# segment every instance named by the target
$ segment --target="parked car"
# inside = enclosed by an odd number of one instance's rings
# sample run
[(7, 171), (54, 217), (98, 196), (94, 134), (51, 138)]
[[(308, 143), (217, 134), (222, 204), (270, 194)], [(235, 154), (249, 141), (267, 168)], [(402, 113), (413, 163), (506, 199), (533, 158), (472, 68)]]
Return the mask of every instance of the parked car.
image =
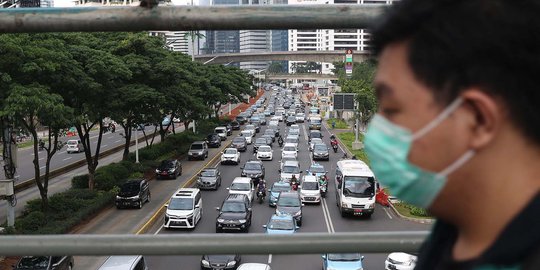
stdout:
[(234, 148), (226, 148), (222, 153), (220, 162), (222, 165), (227, 164), (231, 164), (238, 165), (240, 162), (240, 152), (238, 149)]
[(180, 188), (172, 195), (169, 201), (166, 205), (166, 210), (163, 228), (194, 228), (198, 223), (202, 217), (202, 211), (203, 204), (201, 191), (197, 188)]
[(115, 204), (118, 209), (126, 207), (134, 207), (141, 208), (145, 202), (150, 202), (151, 196), (148, 182), (144, 179), (133, 179), (126, 182), (121, 186), (115, 200)]
[(156, 179), (161, 179), (166, 178), (175, 179), (180, 175), (182, 174), (182, 167), (181, 162), (175, 159), (171, 159), (173, 160), (163, 160), (160, 165), (155, 171), (156, 177)]
[(205, 160), (208, 156), (208, 146), (206, 142), (202, 141), (196, 141), (192, 143), (188, 152), (188, 160), (196, 159), (200, 159)]
[(302, 226), (302, 208), (303, 204), (301, 202), (300, 195), (296, 192), (281, 192), (278, 198), (276, 205), (276, 214), (279, 215), (284, 215), (282, 214), (291, 215), (295, 219), (298, 226)]
[(263, 228), (265, 228), (266, 233), (271, 235), (278, 234), (294, 234), (299, 228), (296, 223), (296, 220), (290, 215), (286, 214), (282, 215), (278, 215), (274, 214), (272, 216), (267, 224), (263, 225)]
[(224, 201), (221, 206), (217, 208), (219, 214), (216, 220), (216, 234), (224, 231), (241, 231), (248, 232), (251, 225), (252, 211), (251, 202), (246, 195), (242, 194), (230, 194)]
[(217, 148), (221, 147), (221, 140), (220, 136), (216, 133), (212, 133), (207, 136), (206, 141), (209, 147)]
[(245, 152), (247, 149), (247, 141), (246, 137), (242, 136), (240, 136), (234, 138), (231, 144), (232, 147), (238, 149), (238, 151), (243, 152)]
[(73, 256), (24, 256), (19, 259), (16, 265), (13, 266), (13, 269), (18, 270), (38, 269), (41, 270), (69, 270), (73, 269), (74, 263)]
[(218, 168), (214, 167), (215, 168), (206, 168), (201, 171), (198, 176), (197, 181), (197, 187), (200, 189), (212, 189), (217, 190), (221, 185), (222, 180), (220, 172)]
[(389, 254), (386, 260), (385, 261), (385, 270), (412, 270), (416, 267), (417, 257), (417, 256), (406, 253), (400, 252), (395, 252), (390, 254)]
[(203, 255), (201, 259), (201, 270), (227, 269), (237, 269), (241, 262), (241, 256), (237, 254), (235, 255)]
[(363, 269), (363, 264), (364, 256), (362, 256), (358, 253), (347, 253), (343, 254), (326, 254), (322, 255), (323, 261), (322, 266), (323, 270), (342, 269)]
[(82, 143), (79, 139), (75, 139), (77, 140), (68, 140), (66, 144), (67, 146), (67, 150), (65, 151), (69, 154), (70, 153), (77, 153), (82, 152), (84, 151), (84, 147)]

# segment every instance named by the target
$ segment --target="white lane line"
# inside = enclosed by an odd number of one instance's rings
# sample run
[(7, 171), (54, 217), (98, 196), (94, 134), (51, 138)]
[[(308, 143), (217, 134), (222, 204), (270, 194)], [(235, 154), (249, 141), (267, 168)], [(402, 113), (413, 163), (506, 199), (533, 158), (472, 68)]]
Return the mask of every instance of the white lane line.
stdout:
[(68, 157), (68, 158), (63, 159), (63, 161), (68, 161), (66, 160), (72, 159), (72, 157)]
[(120, 139), (115, 141), (113, 142), (116, 143), (117, 143), (121, 141)]
[(321, 208), (323, 212), (324, 220), (326, 224), (326, 226), (328, 233), (331, 233), (330, 225), (328, 219), (326, 211), (326, 208), (324, 207), (325, 203), (325, 198), (321, 198)]
[(45, 158), (40, 158), (39, 161), (43, 160)]
[(107, 147), (109, 145), (104, 144), (106, 145), (102, 145), (101, 147)]
[(271, 264), (272, 262), (272, 254), (269, 254), (268, 260), (268, 264)]
[(328, 206), (328, 205), (325, 198), (323, 198), (323, 202), (322, 207), (323, 205), (323, 211), (325, 214), (325, 218), (327, 218), (328, 222), (328, 228), (330, 233), (335, 233), (335, 229), (334, 228), (333, 223)]
[(160, 228), (153, 234), (156, 235), (160, 233), (160, 232), (163, 228), (163, 226), (158, 227)]
[(44, 169), (46, 166), (42, 166), (41, 168), (40, 166), (40, 170)]
[(107, 139), (111, 139), (115, 137), (116, 136), (108, 136)]
[(385, 212), (390, 219), (393, 219), (392, 215), (391, 215), (387, 209), (388, 208), (383, 208)]

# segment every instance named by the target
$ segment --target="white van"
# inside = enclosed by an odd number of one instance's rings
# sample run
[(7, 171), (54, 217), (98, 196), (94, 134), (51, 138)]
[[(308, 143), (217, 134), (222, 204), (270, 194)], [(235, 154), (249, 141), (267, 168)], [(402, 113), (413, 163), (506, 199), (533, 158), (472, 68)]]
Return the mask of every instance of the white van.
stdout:
[(197, 188), (179, 188), (172, 196), (166, 206), (165, 218), (163, 228), (194, 228), (202, 217), (202, 196), (200, 190)]
[(319, 187), (319, 183), (317, 180), (316, 176), (309, 175), (305, 175), (307, 176), (304, 176), (300, 186), (300, 195), (302, 203), (320, 203), (321, 201), (321, 196)]
[(84, 147), (81, 141), (77, 139), (78, 140), (68, 140), (66, 144), (67, 146), (67, 150), (66, 150), (68, 154), (71, 153), (75, 152), (77, 153), (82, 152), (84, 151)]
[(225, 127), (216, 127), (214, 130), (214, 132), (218, 134), (222, 141), (226, 140), (227, 136), (227, 128)]
[(362, 215), (369, 217), (373, 214), (375, 206), (375, 198), (377, 187), (377, 183), (373, 173), (367, 164), (359, 160), (342, 160), (337, 162), (337, 166), (335, 176), (336, 195), (337, 205), (342, 216), (346, 216), (347, 214)]
[(106, 261), (100, 266), (99, 270), (147, 270), (149, 269), (147, 265), (143, 256), (111, 256), (106, 259)]

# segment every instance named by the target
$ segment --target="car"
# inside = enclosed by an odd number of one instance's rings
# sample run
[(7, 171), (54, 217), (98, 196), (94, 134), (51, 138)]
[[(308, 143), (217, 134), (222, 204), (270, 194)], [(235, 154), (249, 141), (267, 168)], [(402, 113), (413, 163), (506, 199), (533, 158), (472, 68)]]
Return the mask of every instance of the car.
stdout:
[(261, 161), (255, 161), (251, 160), (246, 162), (244, 166), (241, 167), (242, 170), (241, 175), (243, 177), (250, 177), (251, 179), (255, 179), (259, 180), (260, 179), (264, 179), (265, 175), (265, 170), (264, 166)]
[(273, 183), (270, 189), (269, 206), (274, 207), (276, 206), (277, 200), (281, 192), (287, 192), (291, 191), (291, 184), (283, 181), (279, 181)]
[(298, 226), (302, 226), (302, 207), (303, 205), (301, 201), (300, 196), (297, 192), (291, 191), (293, 192), (280, 192), (276, 205), (276, 209), (275, 213), (278, 215), (282, 215), (284, 214), (291, 215), (295, 219)]
[(272, 137), (272, 142), (275, 142), (275, 132), (273, 128), (269, 127), (268, 127), (263, 134), (263, 136), (268, 135)]
[(385, 270), (412, 270), (416, 267), (417, 257), (417, 256), (406, 253), (400, 252), (395, 252), (390, 254), (389, 254), (386, 260), (385, 261)]
[(242, 125), (246, 123), (247, 122), (247, 118), (243, 115), (239, 115), (234, 119), (241, 125)]
[(246, 139), (247, 144), (252, 144), (252, 141), (254, 132), (251, 130), (244, 130), (241, 132), (241, 136), (245, 137)]
[(267, 116), (271, 116), (272, 115), (272, 111), (268, 109), (264, 111), (264, 115)]
[(271, 117), (270, 121), (271, 123), (274, 122), (274, 123), (277, 122), (277, 123), (281, 122), (283, 118), (282, 119), (281, 113), (280, 115), (276, 115), (272, 117)]
[(206, 142), (204, 141), (196, 141), (192, 143), (188, 152), (188, 160), (199, 159), (205, 160), (208, 156), (208, 146)]
[(146, 262), (144, 257), (140, 255), (130, 255), (128, 256), (111, 256), (106, 259), (104, 263), (100, 266), (98, 270), (137, 270), (144, 269), (144, 270), (148, 269)]
[(314, 138), (318, 138), (322, 139), (324, 137), (321, 131), (317, 130), (311, 130), (309, 133), (308, 137), (308, 141), (312, 141), (310, 140)]
[(280, 165), (278, 171), (283, 169), (284, 164), (288, 161), (291, 161), (298, 162), (297, 158), (293, 157), (282, 157), (280, 161)]
[(278, 125), (276, 125), (270, 124), (268, 128), (273, 130), (275, 132), (274, 136), (277, 137), (281, 136), (280, 135), (280, 129)]
[(115, 204), (118, 209), (126, 207), (138, 207), (140, 210), (145, 202), (150, 202), (151, 196), (148, 182), (144, 179), (133, 179), (129, 180), (120, 186), (120, 190), (118, 192), (115, 200)]
[(306, 175), (314, 175), (318, 178), (322, 176), (326, 176), (327, 172), (328, 173), (322, 165), (318, 163), (312, 163), (312, 164), (307, 171), (306, 169)]
[(279, 215), (273, 214), (268, 223), (262, 226), (265, 228), (266, 234), (272, 235), (279, 234), (294, 234), (299, 228), (296, 223), (296, 220), (292, 216), (287, 214)]
[(286, 120), (286, 125), (289, 126), (296, 123), (296, 116), (291, 115), (287, 117)]
[(285, 157), (292, 157), (297, 158), (297, 148), (295, 144), (293, 143), (285, 143), (285, 144), (282, 150), (282, 158)]
[(315, 144), (313, 148), (312, 155), (313, 160), (329, 160), (329, 148), (325, 145), (327, 144)]
[(294, 136), (299, 137), (300, 135), (300, 129), (298, 128), (289, 128), (288, 132), (288, 136)]
[(237, 269), (238, 270), (272, 270), (270, 266), (266, 264), (258, 263), (243, 263), (245, 264), (241, 264)]
[(226, 189), (229, 191), (229, 194), (243, 194), (247, 196), (250, 201), (252, 201), (254, 197), (254, 192), (255, 188), (253, 183), (249, 177), (235, 177), (232, 182), (231, 186)]
[(68, 140), (66, 144), (67, 145), (67, 149), (66, 151), (68, 154), (73, 153), (79, 153), (84, 151), (84, 147), (81, 141), (82, 140), (77, 139), (75, 140)]
[(229, 123), (225, 124), (226, 129), (227, 133), (227, 137), (228, 136), (232, 135), (232, 131), (233, 129), (230, 121)]
[(303, 113), (297, 113), (296, 116), (296, 121), (297, 123), (301, 123), (305, 122), (305, 114)]
[(236, 148), (226, 148), (222, 153), (221, 157), (220, 162), (222, 165), (228, 164), (232, 164), (237, 165), (240, 163), (240, 151)]
[(240, 130), (240, 126), (241, 126), (239, 122), (237, 121), (233, 121), (230, 123), (231, 125), (232, 130)]
[(238, 136), (233, 139), (231, 145), (232, 147), (237, 149), (240, 152), (245, 152), (247, 149), (247, 141), (246, 137), (242, 136)]
[(251, 204), (251, 200), (244, 194), (229, 194), (220, 207), (215, 208), (219, 211), (218, 217), (216, 219), (216, 234), (224, 231), (239, 231), (248, 232), (251, 225), (252, 211)]
[(251, 123), (253, 124), (246, 125), (244, 129), (245, 130), (252, 130), (254, 134), (260, 132), (260, 126), (256, 123)]
[(197, 178), (197, 187), (200, 189), (210, 189), (217, 190), (221, 185), (222, 180), (220, 172), (218, 168), (214, 167), (215, 168), (204, 168), (199, 174)]
[(220, 136), (216, 133), (212, 133), (207, 136), (206, 141), (209, 147), (217, 148), (221, 147), (221, 141), (222, 141)]
[(285, 139), (285, 145), (289, 144), (293, 144), (296, 148), (298, 148), (299, 140), (299, 136), (295, 135), (288, 135)]
[(257, 156), (256, 154), (257, 159), (262, 160), (273, 160), (273, 151), (270, 146), (266, 145), (265, 145), (258, 147)]
[(256, 153), (259, 147), (262, 146), (267, 145), (267, 140), (264, 138), (261, 137), (256, 139), (254, 144), (253, 145), (253, 152)]
[(196, 226), (202, 217), (203, 213), (203, 208), (202, 195), (199, 188), (180, 188), (173, 194), (166, 205), (165, 215), (163, 227), (167, 229), (170, 228), (186, 228), (190, 229)]
[(300, 180), (300, 175), (302, 172), (300, 169), (299, 162), (297, 161), (285, 161), (282, 165), (281, 169), (279, 170), (280, 174), (280, 180), (282, 181), (289, 182), (290, 180), (293, 176), (294, 175), (297, 180)]
[(155, 171), (156, 179), (161, 179), (166, 178), (175, 179), (180, 175), (182, 174), (182, 167), (181, 162), (175, 159), (170, 159), (172, 160), (163, 160)]
[(215, 133), (219, 135), (220, 139), (223, 141), (227, 139), (228, 134), (227, 127), (225, 126), (219, 126), (221, 127), (216, 127), (214, 130)]
[(31, 269), (48, 270), (69, 270), (73, 269), (74, 265), (74, 260), (73, 256), (22, 256), (18, 261), (13, 267), (13, 269), (20, 270), (24, 269), (25, 270)]
[(270, 126), (275, 126), (279, 125), (279, 121), (277, 120), (271, 119), (268, 124)]
[(309, 150), (312, 151), (313, 151), (313, 148), (315, 144), (322, 144), (324, 143), (322, 139), (318, 138), (313, 138), (309, 143)]
[(237, 254), (235, 255), (203, 255), (201, 259), (201, 270), (226, 269), (237, 269), (237, 268), (241, 262), (241, 256)]
[(260, 124), (260, 117), (257, 115), (255, 115), (251, 117), (249, 121), (251, 125), (252, 124)]
[(266, 143), (268, 146), (272, 146), (274, 141), (275, 141), (275, 137), (272, 135), (264, 135), (261, 137), (266, 139)]
[(362, 256), (358, 253), (350, 253), (338, 254), (332, 253), (330, 254), (323, 254), (322, 257), (323, 261), (322, 266), (322, 270), (352, 269), (363, 269), (363, 264), (364, 256)]
[(301, 200), (304, 203), (320, 203), (321, 201), (321, 196), (320, 192), (318, 179), (314, 176), (310, 175), (305, 175), (303, 178), (299, 187)]

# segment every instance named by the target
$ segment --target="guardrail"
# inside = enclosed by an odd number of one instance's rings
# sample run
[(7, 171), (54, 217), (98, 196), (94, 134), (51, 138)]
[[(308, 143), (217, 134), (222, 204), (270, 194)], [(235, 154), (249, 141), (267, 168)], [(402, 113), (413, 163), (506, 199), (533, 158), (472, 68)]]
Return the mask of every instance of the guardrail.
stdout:
[(385, 253), (397, 251), (410, 252), (416, 252), (429, 232), (423, 231), (421, 232), (369, 232), (347, 233), (305, 233), (289, 235), (239, 234), (232, 235), (228, 234), (152, 235), (44, 235), (22, 236), (1, 236), (0, 254), (9, 256), (24, 255), (84, 255), (88, 256), (111, 255), (190, 255), (213, 254), (303, 254), (338, 253), (354, 252), (367, 253)]

